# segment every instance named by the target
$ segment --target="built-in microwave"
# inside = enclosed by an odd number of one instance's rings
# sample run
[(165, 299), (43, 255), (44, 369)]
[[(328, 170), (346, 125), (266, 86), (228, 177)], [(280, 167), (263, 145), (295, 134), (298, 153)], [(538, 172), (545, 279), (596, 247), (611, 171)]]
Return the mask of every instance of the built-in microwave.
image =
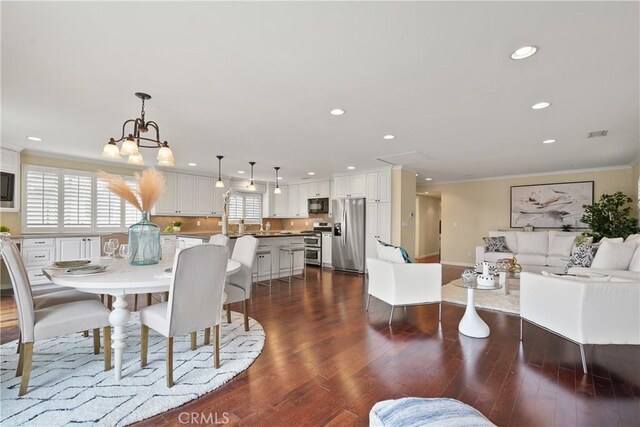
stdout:
[(308, 200), (308, 212), (311, 213), (321, 214), (325, 214), (329, 213), (329, 198), (313, 198)]
[(7, 172), (0, 172), (0, 207), (12, 208), (15, 207), (14, 197), (15, 181), (15, 174)]

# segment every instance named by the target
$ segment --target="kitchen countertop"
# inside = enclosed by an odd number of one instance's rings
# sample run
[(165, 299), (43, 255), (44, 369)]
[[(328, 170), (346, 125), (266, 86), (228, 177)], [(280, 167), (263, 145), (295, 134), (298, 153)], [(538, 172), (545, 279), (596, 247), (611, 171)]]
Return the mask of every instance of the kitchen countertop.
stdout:
[[(95, 236), (99, 237), (117, 234), (127, 234), (126, 230), (121, 232), (67, 233), (45, 233), (23, 234), (13, 234), (9, 237), (16, 239), (24, 238), (32, 239), (55, 238), (91, 237)], [(258, 238), (289, 237), (297, 237), (314, 235), (311, 233), (302, 233), (297, 231), (285, 232), (279, 230), (267, 232), (255, 232), (251, 231), (244, 234), (251, 235)], [(204, 239), (216, 234), (220, 234), (220, 231), (195, 231), (191, 232), (176, 232), (172, 233), (166, 232), (160, 232), (161, 236), (174, 235), (178, 237), (191, 238), (200, 238)], [(235, 239), (242, 236), (236, 234), (231, 234), (228, 238)], [(322, 232), (316, 232), (318, 235)]]
[[(291, 232), (272, 231), (270, 232), (248, 232), (244, 235), (251, 235), (257, 238), (266, 238), (289, 237), (303, 237), (313, 235), (313, 233), (302, 233), (293, 231)], [(177, 233), (173, 233), (178, 237), (189, 238), (198, 238), (202, 239), (207, 238), (215, 234), (221, 234), (214, 232), (181, 232)], [(232, 234), (228, 236), (231, 239), (236, 239), (243, 236), (236, 234)]]

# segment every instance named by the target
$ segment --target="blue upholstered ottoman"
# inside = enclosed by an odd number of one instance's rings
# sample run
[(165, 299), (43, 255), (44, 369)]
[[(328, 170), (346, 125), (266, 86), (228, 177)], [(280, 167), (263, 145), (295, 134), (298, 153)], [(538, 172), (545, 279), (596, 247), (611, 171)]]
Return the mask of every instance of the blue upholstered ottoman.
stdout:
[(495, 426), (481, 413), (472, 407), (454, 399), (444, 398), (420, 398), (411, 397), (394, 400), (388, 400), (379, 402), (374, 405), (369, 414), (370, 426), (401, 427), (435, 426), (442, 427), (470, 427), (474, 426), (482, 427)]

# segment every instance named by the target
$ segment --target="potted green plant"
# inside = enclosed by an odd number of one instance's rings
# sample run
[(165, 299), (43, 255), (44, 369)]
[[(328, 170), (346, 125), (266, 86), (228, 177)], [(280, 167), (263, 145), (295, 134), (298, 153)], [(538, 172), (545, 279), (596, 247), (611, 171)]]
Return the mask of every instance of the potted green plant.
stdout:
[(613, 194), (603, 194), (600, 198), (600, 200), (592, 205), (583, 205), (585, 212), (581, 219), (581, 221), (589, 226), (595, 242), (599, 241), (604, 237), (613, 238), (620, 237), (625, 238), (632, 234), (639, 232), (638, 219), (631, 217), (631, 207), (632, 199), (620, 191)]
[(6, 226), (2, 225), (0, 225), (0, 233), (10, 233), (10, 228)]
[(180, 232), (182, 223), (182, 221), (177, 220), (172, 222), (173, 230), (173, 231), (178, 232)]

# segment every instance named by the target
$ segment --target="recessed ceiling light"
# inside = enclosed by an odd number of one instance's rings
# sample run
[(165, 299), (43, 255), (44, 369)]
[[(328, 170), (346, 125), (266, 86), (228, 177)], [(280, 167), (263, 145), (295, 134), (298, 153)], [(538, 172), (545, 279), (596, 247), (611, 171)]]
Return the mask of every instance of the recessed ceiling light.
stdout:
[(544, 144), (548, 144), (555, 143), (556, 141), (556, 139), (546, 139), (548, 140), (543, 140), (542, 143)]
[(390, 134), (386, 135), (385, 136), (384, 134), (383, 139), (387, 140), (391, 140), (395, 138), (395, 136)]
[(246, 171), (238, 170), (237, 173), (242, 174), (246, 173), (244, 172)]
[(348, 166), (347, 169), (352, 170), (353, 170), (357, 167), (353, 166)]
[(28, 136), (27, 139), (31, 141), (40, 142), (42, 141), (42, 138), (30, 136)]
[(188, 163), (188, 166), (193, 166), (191, 167), (197, 166), (197, 164), (192, 162)]
[(511, 59), (518, 60), (525, 59), (532, 56), (533, 55), (538, 51), (538, 47), (533, 45), (531, 46), (525, 46), (521, 47), (512, 53), (510, 56)]
[(547, 102), (541, 102), (534, 104), (531, 108), (535, 110), (545, 109), (551, 105), (551, 103)]
[(418, 174), (417, 172), (415, 175), (416, 177), (420, 175)]
[(425, 178), (426, 181), (430, 181), (433, 179), (430, 177)]
[(315, 172), (308, 172), (308, 175), (315, 175)]
[(342, 115), (346, 112), (345, 111), (341, 109), (334, 109), (330, 111), (330, 114), (333, 115), (337, 116)]

